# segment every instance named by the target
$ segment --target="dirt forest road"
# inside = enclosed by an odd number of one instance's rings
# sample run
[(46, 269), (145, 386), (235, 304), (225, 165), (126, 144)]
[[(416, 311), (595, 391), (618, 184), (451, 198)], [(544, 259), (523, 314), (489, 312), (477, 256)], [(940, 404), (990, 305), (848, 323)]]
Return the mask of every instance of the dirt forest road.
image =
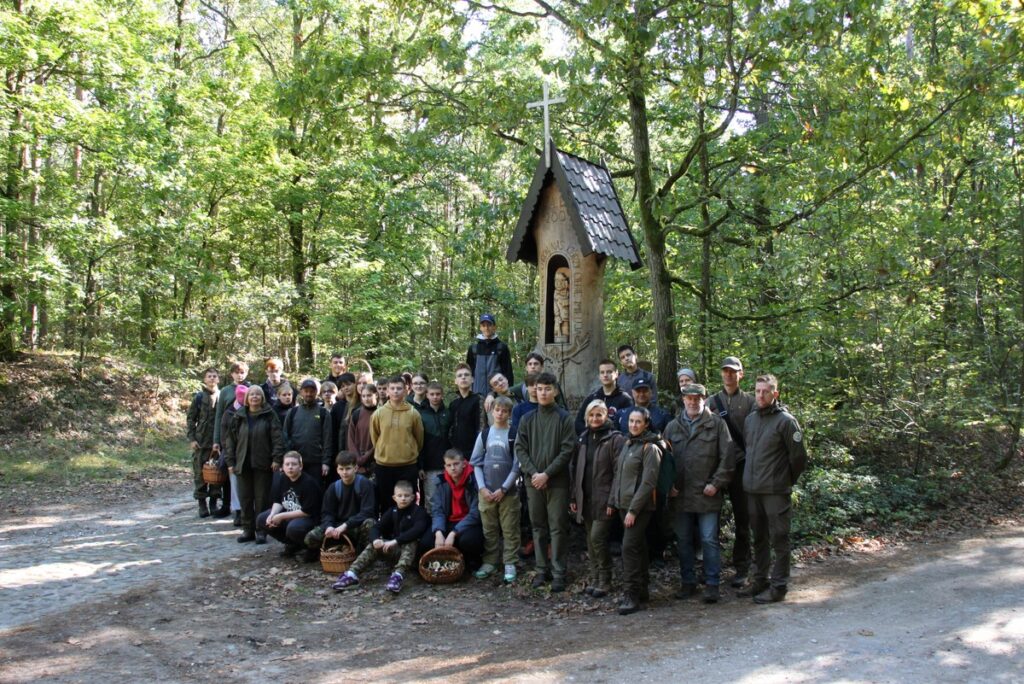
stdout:
[(615, 603), (572, 596), (556, 599), (529, 589), (527, 579), (511, 589), (473, 579), (452, 587), (431, 587), (414, 580), (396, 600), (382, 594), (383, 570), (352, 595), (336, 596), (315, 566), (277, 558), (278, 546), (235, 545), (233, 528), (226, 521), (196, 520), (184, 489), (176, 496), (155, 497), (142, 506), (78, 508), (72, 512), (37, 510), (25, 518), (0, 517), (0, 682), (171, 682), (498, 681), (680, 681), (697, 677), (702, 682), (1024, 682), (1024, 526), (1001, 525), (870, 554), (855, 554), (795, 568), (793, 588), (785, 604), (763, 607), (735, 598), (731, 589), (717, 606), (672, 600), (672, 571), (664, 572), (649, 610), (623, 618), (614, 613)]

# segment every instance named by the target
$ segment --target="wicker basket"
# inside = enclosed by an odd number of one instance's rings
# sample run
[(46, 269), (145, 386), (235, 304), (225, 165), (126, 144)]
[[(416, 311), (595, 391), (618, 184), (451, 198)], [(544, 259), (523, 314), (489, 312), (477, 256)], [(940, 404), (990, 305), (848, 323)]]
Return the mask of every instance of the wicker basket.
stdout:
[[(439, 547), (424, 553), (419, 562), (419, 573), (423, 580), (431, 584), (447, 584), (457, 582), (461, 577), (465, 569), (465, 563), (462, 553), (454, 547)], [(430, 566), (435, 562), (441, 564), (440, 568)]]
[(202, 478), (204, 483), (208, 485), (223, 485), (228, 481), (228, 477), (227, 473), (221, 470), (216, 461), (211, 460), (204, 463), (202, 467)]
[(357, 555), (353, 544), (347, 535), (342, 534), (339, 545), (333, 546), (329, 548), (326, 545), (329, 540), (326, 536), (321, 546), (320, 561), (324, 572), (331, 574), (341, 574), (348, 570), (348, 569), (354, 561)]

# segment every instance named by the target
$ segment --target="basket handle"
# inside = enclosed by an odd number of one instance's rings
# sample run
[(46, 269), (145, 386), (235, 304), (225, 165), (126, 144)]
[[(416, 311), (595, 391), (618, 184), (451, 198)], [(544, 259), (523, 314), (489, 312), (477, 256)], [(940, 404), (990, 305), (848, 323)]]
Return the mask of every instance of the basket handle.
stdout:
[[(350, 549), (354, 552), (354, 545), (351, 540), (347, 535), (343, 533), (339, 541), (347, 544)], [(326, 544), (329, 539), (325, 534), (321, 547), (321, 551), (326, 550)]]

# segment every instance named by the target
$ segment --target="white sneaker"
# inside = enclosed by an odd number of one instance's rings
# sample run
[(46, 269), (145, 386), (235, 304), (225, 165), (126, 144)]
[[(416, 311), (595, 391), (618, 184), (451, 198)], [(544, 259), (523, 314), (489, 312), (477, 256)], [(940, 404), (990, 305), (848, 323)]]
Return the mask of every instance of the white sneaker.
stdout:
[(503, 578), (504, 582), (508, 583), (512, 583), (516, 580), (517, 574), (516, 566), (513, 564), (506, 564), (504, 567), (504, 574)]

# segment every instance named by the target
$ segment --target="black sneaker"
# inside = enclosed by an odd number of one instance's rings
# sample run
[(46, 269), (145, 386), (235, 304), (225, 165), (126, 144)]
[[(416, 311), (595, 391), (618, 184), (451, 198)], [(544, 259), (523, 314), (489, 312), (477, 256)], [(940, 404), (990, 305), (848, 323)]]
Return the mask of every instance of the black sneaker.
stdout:
[(204, 498), (198, 500), (198, 518), (206, 518), (210, 516), (210, 512), (208, 507), (207, 500)]
[(245, 532), (237, 538), (237, 543), (245, 543), (254, 541), (256, 538), (255, 534), (250, 532)]
[(718, 602), (720, 597), (719, 589), (718, 585), (706, 585), (703, 592), (703, 602), (706, 604), (714, 604)]
[(747, 575), (746, 570), (742, 572), (738, 571), (731, 580), (729, 585), (733, 588), (742, 588), (746, 584), (747, 580)]
[(267, 542), (267, 536), (265, 532), (256, 532), (255, 537), (255, 543), (259, 545), (266, 544)]
[(296, 546), (290, 545), (286, 545), (283, 550), (279, 552), (279, 556), (286, 558), (291, 558), (297, 555), (301, 548)]
[(558, 593), (566, 591), (566, 583), (565, 579), (561, 578), (554, 578), (551, 583), (551, 587), (550, 589), (552, 593)]
[(538, 571), (534, 576), (531, 582), (531, 588), (538, 589), (542, 587), (553, 578), (549, 572)]

